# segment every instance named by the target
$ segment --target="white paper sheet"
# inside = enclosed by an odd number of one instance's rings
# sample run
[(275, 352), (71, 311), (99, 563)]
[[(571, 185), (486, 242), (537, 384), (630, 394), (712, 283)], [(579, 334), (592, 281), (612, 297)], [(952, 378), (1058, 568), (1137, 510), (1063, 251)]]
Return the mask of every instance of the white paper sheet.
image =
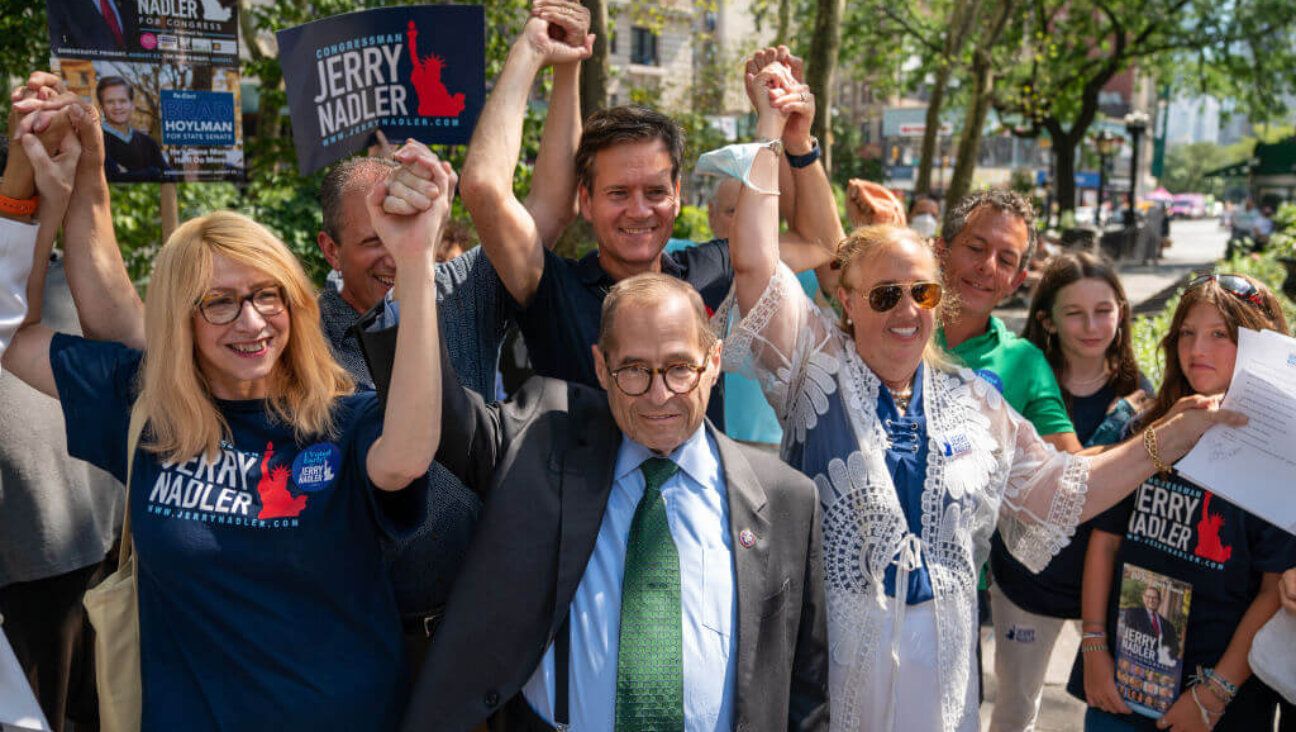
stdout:
[(1218, 424), (1206, 432), (1197, 444), (1176, 466), (1181, 473), (1217, 494), (1289, 532), (1296, 533), (1296, 339), (1271, 331), (1258, 332), (1239, 328), (1239, 342), (1233, 377), (1221, 407), (1246, 413), (1251, 421), (1241, 429)]

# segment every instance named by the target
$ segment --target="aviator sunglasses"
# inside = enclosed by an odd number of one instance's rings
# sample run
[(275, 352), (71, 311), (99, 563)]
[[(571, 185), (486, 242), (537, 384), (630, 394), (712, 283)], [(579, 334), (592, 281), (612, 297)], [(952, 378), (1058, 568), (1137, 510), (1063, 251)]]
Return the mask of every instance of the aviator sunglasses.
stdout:
[(917, 306), (928, 310), (935, 309), (942, 299), (942, 288), (939, 283), (925, 281), (906, 284), (879, 284), (869, 290), (867, 298), (871, 309), (879, 313), (885, 313), (896, 307), (901, 300), (906, 289)]
[(1190, 289), (1209, 281), (1214, 281), (1222, 289), (1238, 298), (1248, 302), (1263, 311), (1267, 312), (1266, 306), (1258, 288), (1251, 282), (1242, 276), (1234, 274), (1211, 274), (1200, 276), (1193, 279), (1186, 289)]

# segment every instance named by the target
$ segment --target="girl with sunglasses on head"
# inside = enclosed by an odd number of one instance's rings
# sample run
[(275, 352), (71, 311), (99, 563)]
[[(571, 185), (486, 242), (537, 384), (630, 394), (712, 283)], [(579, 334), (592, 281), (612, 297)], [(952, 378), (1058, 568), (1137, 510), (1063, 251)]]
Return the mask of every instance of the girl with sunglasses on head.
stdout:
[[(149, 283), (139, 347), (54, 333), (41, 324), (39, 307), (33, 307), (2, 358), (5, 370), (60, 402), (66, 419), (68, 452), (129, 481), (128, 524), (136, 565), (143, 730), (395, 729), (409, 687), (399, 618), (379, 545), (381, 535), (399, 535), (418, 529), (427, 510), (427, 471), (439, 440), (440, 382), (433, 280), (434, 247), (448, 214), (454, 174), (439, 166), (425, 194), (436, 201), (428, 211), (410, 217), (383, 212), (385, 182), (374, 187), (366, 201), (376, 229), (397, 262), (403, 321), (397, 344), (391, 394), (384, 410), (373, 392), (359, 393), (331, 356), (320, 326), (315, 294), (295, 256), (269, 230), (241, 215), (223, 210), (180, 225), (159, 252)], [(112, 275), (77, 294), (79, 308), (115, 287), (131, 288), (120, 260), (110, 258)], [(102, 153), (97, 121), (83, 110), (79, 130)], [(89, 174), (102, 186), (103, 163), (90, 154)], [(127, 455), (138, 425), (144, 427), (135, 453)], [(138, 325), (138, 310), (132, 307), (122, 318)], [(39, 292), (41, 272), (28, 287)], [(62, 167), (69, 188), (74, 171)]]
[[(1273, 729), (1276, 696), (1252, 676), (1246, 660), (1254, 633), (1279, 607), (1277, 587), (1281, 573), (1296, 561), (1296, 538), (1208, 491), (1167, 466), (1175, 459), (1162, 454), (1162, 472), (1148, 479), (1122, 503), (1094, 520), (1085, 565), (1082, 602), (1085, 635), (1068, 690), (1088, 702), (1085, 730), (1253, 731)], [(1184, 292), (1160, 346), (1165, 363), (1164, 381), (1149, 408), (1131, 423), (1131, 431), (1153, 446), (1165, 435), (1160, 422), (1188, 398), (1217, 402), (1229, 385), (1233, 374), (1239, 328), (1286, 332), (1287, 324), (1275, 295), (1250, 277), (1224, 274), (1197, 278)], [(1121, 582), (1126, 566), (1140, 567), (1192, 585), (1184, 633), (1164, 631), (1182, 651), (1183, 675), (1172, 706), (1158, 719), (1134, 714), (1116, 688), (1112, 651), (1121, 603)], [(1150, 591), (1152, 611), (1168, 617), (1170, 600)]]
[[(844, 312), (838, 323), (816, 309), (778, 260), (777, 145), (741, 147), (749, 165), (729, 241), (736, 282), (730, 298), (743, 316), (723, 350), (726, 366), (756, 377), (784, 427), (782, 458), (816, 480), (822, 505), (829, 642), (829, 686), (835, 730), (975, 730), (979, 726), (975, 660), (977, 568), (986, 560), (991, 532), (998, 526), (1010, 550), (1037, 571), (1067, 542), (1077, 522), (1113, 505), (1155, 468), (1141, 445), (1125, 445), (1093, 458), (1057, 452), (984, 381), (950, 364), (931, 343), (943, 296), (933, 251), (912, 230), (890, 225), (866, 227), (851, 233), (835, 255), (841, 278), (837, 293)], [(757, 136), (777, 140), (797, 101), (779, 72), (767, 69), (748, 78), (758, 107)], [(1241, 419), (1240, 415), (1196, 408), (1162, 421), (1163, 449), (1181, 456), (1211, 422)]]
[[(1038, 285), (1022, 336), (1043, 351), (1058, 383), (1078, 439), (1085, 447), (1112, 444), (1122, 439), (1124, 426), (1155, 389), (1140, 373), (1134, 356), (1129, 303), (1115, 269), (1108, 260), (1088, 253), (1062, 253), (1051, 258)], [(1044, 679), (1056, 639), (1067, 619), (1079, 619), (1082, 576), (1090, 523), (1079, 524), (1071, 541), (1037, 575), (1013, 557), (999, 535), (992, 537), (990, 563), (995, 581), (990, 590), (995, 630), (995, 661), (996, 697), (990, 725), (991, 732), (1011, 732), (1032, 729), (1037, 716)]]

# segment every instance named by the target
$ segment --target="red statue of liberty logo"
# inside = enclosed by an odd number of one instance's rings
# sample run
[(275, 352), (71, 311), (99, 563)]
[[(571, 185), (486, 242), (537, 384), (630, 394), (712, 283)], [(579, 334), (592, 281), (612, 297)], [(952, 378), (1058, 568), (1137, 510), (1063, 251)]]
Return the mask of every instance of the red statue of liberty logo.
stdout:
[(418, 100), (418, 112), (419, 116), (448, 117), (458, 117), (465, 107), (465, 95), (461, 93), (451, 95), (442, 81), (442, 71), (445, 67), (445, 61), (434, 54), (423, 59), (419, 58), (416, 41), (418, 33), (414, 21), (410, 20), (407, 32), (409, 52), (413, 67), (411, 78)]
[(1220, 514), (1211, 514), (1208, 509), (1213, 496), (1208, 490), (1204, 495), (1201, 520), (1197, 523), (1198, 537), (1198, 544), (1194, 551), (1196, 555), (1215, 562), (1226, 563), (1231, 556), (1231, 547), (1223, 545), (1220, 538), (1220, 531), (1224, 523), (1224, 517)]
[(274, 453), (273, 443), (268, 443), (266, 452), (261, 463), (261, 476), (257, 485), (257, 490), (261, 500), (262, 507), (257, 519), (288, 518), (299, 516), (307, 502), (308, 496), (304, 494), (295, 496), (291, 495), (287, 489), (287, 483), (291, 472), (289, 468), (281, 465), (267, 471), (271, 458)]

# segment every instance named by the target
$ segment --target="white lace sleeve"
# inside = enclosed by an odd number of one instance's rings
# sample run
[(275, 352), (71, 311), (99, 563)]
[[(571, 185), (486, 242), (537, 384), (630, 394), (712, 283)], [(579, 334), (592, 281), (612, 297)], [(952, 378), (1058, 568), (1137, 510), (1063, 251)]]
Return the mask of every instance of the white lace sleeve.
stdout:
[[(723, 347), (723, 366), (726, 371), (737, 372), (757, 381), (781, 423), (785, 425), (806, 379), (813, 379), (817, 388), (810, 391), (821, 396), (836, 389), (832, 377), (839, 363), (840, 347), (838, 340), (832, 337), (834, 326), (805, 295), (792, 272), (781, 261), (757, 302), (730, 331)], [(731, 313), (738, 310), (733, 289), (715, 313), (712, 324), (727, 323)], [(820, 414), (827, 407), (819, 404)]]
[(1006, 546), (1013, 555), (1033, 572), (1042, 571), (1055, 554), (1070, 542), (1085, 505), (1090, 464), (1088, 458), (1059, 451), (1040, 437), (1032, 424), (1009, 406), (994, 388), (973, 376), (984, 388), (975, 390), (984, 400), (984, 412), (990, 419), (1006, 462), (1002, 487), (1002, 501), (999, 512), (998, 527)]

